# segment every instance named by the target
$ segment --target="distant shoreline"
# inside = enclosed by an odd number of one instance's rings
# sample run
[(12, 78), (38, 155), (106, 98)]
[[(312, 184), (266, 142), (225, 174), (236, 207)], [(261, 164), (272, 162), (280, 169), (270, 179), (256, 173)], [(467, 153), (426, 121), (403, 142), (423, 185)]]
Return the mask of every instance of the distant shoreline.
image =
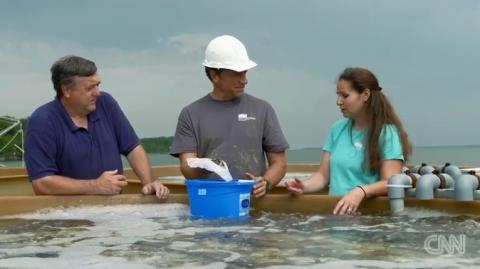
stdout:
[[(480, 167), (480, 145), (474, 146), (422, 146), (414, 147), (412, 154), (408, 162), (410, 164), (414, 164), (427, 163), (433, 165), (442, 165), (447, 162), (461, 166)], [(322, 151), (322, 147), (308, 147), (310, 148), (288, 150), (287, 155), (288, 163), (313, 163), (318, 164), (320, 160)], [(155, 166), (158, 165), (178, 165), (178, 159), (171, 156), (167, 153), (159, 153), (151, 152), (148, 153), (151, 164)], [(0, 163), (9, 167), (18, 167), (22, 166), (22, 161), (0, 161)], [(128, 167), (128, 162), (124, 157), (124, 167)]]
[[(445, 148), (464, 147), (480, 147), (480, 144), (476, 145), (431, 145), (413, 146), (413, 148)], [(302, 148), (299, 148), (289, 149), (290, 151), (301, 150), (321, 150), (324, 148), (322, 147), (306, 147)]]

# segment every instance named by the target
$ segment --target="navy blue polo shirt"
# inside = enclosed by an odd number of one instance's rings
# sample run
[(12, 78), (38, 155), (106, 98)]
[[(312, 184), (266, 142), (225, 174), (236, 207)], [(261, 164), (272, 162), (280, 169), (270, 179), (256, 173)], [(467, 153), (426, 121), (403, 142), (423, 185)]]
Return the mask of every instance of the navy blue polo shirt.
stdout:
[(77, 179), (96, 179), (105, 171), (118, 169), (119, 173), (123, 173), (121, 154), (126, 156), (140, 143), (137, 135), (116, 101), (107, 92), (102, 92), (96, 102), (96, 110), (88, 115), (88, 129), (76, 126), (58, 98), (36, 109), (31, 116), (28, 123), (25, 148), (25, 160), (30, 181), (50, 175), (59, 175)]

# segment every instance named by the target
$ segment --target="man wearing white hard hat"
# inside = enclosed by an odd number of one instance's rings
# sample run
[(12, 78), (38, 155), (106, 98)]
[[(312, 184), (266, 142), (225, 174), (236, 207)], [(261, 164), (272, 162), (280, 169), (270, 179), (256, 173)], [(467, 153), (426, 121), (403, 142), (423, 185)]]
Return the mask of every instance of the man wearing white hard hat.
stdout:
[(213, 86), (212, 92), (187, 106), (182, 110), (179, 117), (174, 140), (170, 152), (174, 157), (179, 157), (181, 170), (185, 178), (218, 178), (218, 175), (203, 169), (189, 167), (186, 159), (195, 158), (206, 158), (223, 160), (227, 163), (233, 178), (247, 178), (256, 180), (253, 193), (257, 197), (263, 197), (271, 187), (277, 184), (284, 177), (286, 170), (286, 159), (285, 150), (289, 147), (281, 128), (274, 110), (270, 104), (244, 92), (246, 86), (248, 82), (246, 75), (248, 70), (256, 66), (256, 63), (249, 59), (245, 46), (233, 36), (224, 35), (215, 38), (209, 43), (206, 49), (204, 63), (206, 74)]

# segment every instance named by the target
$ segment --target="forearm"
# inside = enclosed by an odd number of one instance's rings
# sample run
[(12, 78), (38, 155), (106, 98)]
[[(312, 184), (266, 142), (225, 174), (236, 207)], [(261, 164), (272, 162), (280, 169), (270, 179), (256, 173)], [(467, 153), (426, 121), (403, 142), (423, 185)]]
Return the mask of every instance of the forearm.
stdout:
[(310, 176), (310, 178), (305, 181), (303, 181), (304, 187), (304, 192), (306, 193), (310, 193), (317, 192), (325, 188), (328, 184), (328, 180), (323, 176), (321, 172), (317, 171)]
[(361, 187), (365, 190), (367, 197), (369, 197), (386, 196), (388, 192), (387, 189), (387, 180), (380, 180), (380, 181), (368, 185), (364, 185)]
[(187, 160), (191, 158), (197, 158), (197, 157), (196, 153), (192, 152), (184, 152), (186, 153), (181, 153), (179, 157), (180, 163), (180, 169), (183, 175), (186, 179), (205, 178), (205, 177), (209, 172), (203, 169), (199, 168), (193, 168), (188, 165), (188, 161)]
[(140, 144), (127, 155), (127, 158), (133, 170), (143, 185), (145, 185), (152, 182), (152, 177), (150, 163), (147, 155), (144, 149)]
[(403, 165), (403, 160), (384, 160), (381, 167), (380, 174), (380, 180), (374, 183), (361, 186), (365, 191), (367, 197), (386, 196), (388, 192), (387, 188), (388, 180), (393, 175), (400, 173)]
[(204, 178), (207, 173), (208, 172), (203, 169), (199, 168), (193, 168), (189, 167), (186, 161), (181, 163), (180, 168), (183, 175), (186, 179)]
[(79, 180), (57, 175), (52, 175), (37, 179), (32, 181), (32, 187), (36, 195), (90, 195), (97, 194), (97, 180)]
[(264, 178), (269, 181), (270, 185), (272, 187), (278, 184), (285, 175), (287, 166), (286, 162), (281, 161), (277, 161), (277, 162), (270, 164), (264, 175)]

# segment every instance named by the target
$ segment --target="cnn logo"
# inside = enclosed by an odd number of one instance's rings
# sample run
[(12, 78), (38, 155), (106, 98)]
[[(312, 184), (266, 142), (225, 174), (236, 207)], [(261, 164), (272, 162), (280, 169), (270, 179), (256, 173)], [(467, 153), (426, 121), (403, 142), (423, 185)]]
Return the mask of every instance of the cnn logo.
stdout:
[(466, 237), (463, 233), (457, 236), (453, 235), (447, 236), (434, 234), (429, 236), (425, 240), (424, 244), (424, 248), (429, 254), (438, 255), (443, 254), (447, 254), (451, 255), (456, 254), (462, 255), (465, 254), (466, 244)]

